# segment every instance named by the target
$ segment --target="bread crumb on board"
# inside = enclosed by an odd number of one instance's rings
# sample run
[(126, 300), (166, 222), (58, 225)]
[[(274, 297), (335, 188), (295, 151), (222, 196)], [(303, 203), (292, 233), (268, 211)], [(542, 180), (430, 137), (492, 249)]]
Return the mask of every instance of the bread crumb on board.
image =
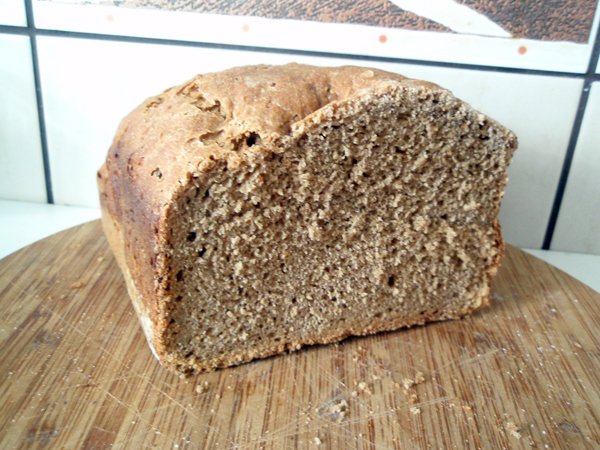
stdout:
[(315, 409), (315, 412), (322, 416), (326, 417), (330, 420), (334, 422), (340, 423), (345, 419), (348, 412), (348, 402), (344, 399), (339, 400), (332, 401), (332, 402)]
[(415, 393), (411, 393), (409, 397), (408, 398), (408, 403), (412, 405), (416, 404), (418, 401), (418, 395)]
[(419, 371), (415, 374), (414, 378), (404, 378), (402, 381), (402, 385), (404, 389), (404, 390), (408, 390), (417, 385), (423, 383), (426, 379), (423, 373)]
[(332, 418), (337, 422), (342, 422), (345, 418), (347, 414), (348, 403), (344, 400), (342, 400), (337, 403), (333, 404), (329, 409)]
[(517, 439), (521, 439), (522, 435), (521, 430), (513, 421), (509, 421), (505, 423), (504, 428), (507, 433)]
[(416, 415), (420, 414), (421, 412), (421, 408), (417, 407), (418, 406), (414, 406), (410, 408), (410, 410), (411, 414)]
[(315, 445), (320, 445), (322, 444), (322, 440), (317, 436), (318, 437), (314, 437), (313, 441)]
[(69, 287), (71, 288), (69, 289), (78, 289), (82, 288), (85, 284), (80, 280), (79, 280), (72, 282)]
[(208, 392), (209, 388), (209, 383), (208, 381), (204, 381), (203, 383), (196, 385), (195, 389), (196, 393), (201, 394)]
[(363, 381), (357, 383), (357, 387), (359, 391), (365, 392), (366, 394), (370, 394), (372, 393), (367, 383)]

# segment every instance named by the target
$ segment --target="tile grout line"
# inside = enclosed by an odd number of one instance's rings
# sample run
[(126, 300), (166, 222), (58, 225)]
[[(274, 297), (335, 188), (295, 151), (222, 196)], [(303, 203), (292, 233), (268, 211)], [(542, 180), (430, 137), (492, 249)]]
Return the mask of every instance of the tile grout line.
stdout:
[(581, 128), (587, 107), (591, 86), (593, 82), (599, 79), (598, 74), (594, 73), (598, 64), (600, 52), (600, 25), (597, 30), (587, 70), (585, 75), (583, 87), (580, 98), (569, 141), (567, 147), (552, 206), (542, 246), (542, 250), (550, 250), (567, 184)]
[(42, 91), (37, 48), (37, 40), (32, 3), (32, 0), (24, 0), (27, 24), (26, 32), (22, 34), (27, 34), (30, 40), (32, 64), (34, 81), (40, 138), (46, 195), (47, 204), (54, 204), (54, 199), (51, 174), (45, 117), (44, 111)]
[[(552, 76), (570, 78), (583, 78), (587, 75), (583, 73), (558, 71), (539, 69), (530, 69), (449, 62), (392, 57), (355, 54), (286, 48), (263, 47), (237, 44), (229, 44), (147, 37), (69, 31), (32, 28), (30, 32), (27, 28), (5, 25), (0, 25), (0, 33), (27, 34), (33, 33), (37, 35), (53, 37), (64, 37), (76, 39), (83, 39), (132, 43), (163, 45), (226, 50), (235, 51), (262, 52), (269, 53), (344, 59), (358, 61), (366, 61), (438, 67), (479, 71), (529, 75)], [(600, 80), (600, 74), (596, 77)]]

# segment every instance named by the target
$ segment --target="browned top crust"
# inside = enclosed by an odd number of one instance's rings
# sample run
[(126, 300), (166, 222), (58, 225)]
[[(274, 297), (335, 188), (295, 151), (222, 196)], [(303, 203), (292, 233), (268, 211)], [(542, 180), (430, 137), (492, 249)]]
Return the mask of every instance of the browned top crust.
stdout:
[(333, 68), (318, 67), (298, 64), (279, 66), (262, 65), (239, 67), (221, 72), (199, 75), (183, 85), (168, 89), (159, 95), (148, 99), (125, 118), (120, 125), (107, 158), (106, 168), (127, 172), (132, 180), (145, 194), (142, 198), (154, 208), (159, 207), (169, 200), (177, 183), (199, 169), (198, 163), (209, 159), (238, 158), (258, 139), (268, 141), (292, 134), (305, 119), (325, 105), (343, 101), (364, 90), (373, 90), (391, 83), (418, 84), (437, 90), (442, 89), (432, 83), (410, 80), (400, 75), (379, 70), (348, 66)]

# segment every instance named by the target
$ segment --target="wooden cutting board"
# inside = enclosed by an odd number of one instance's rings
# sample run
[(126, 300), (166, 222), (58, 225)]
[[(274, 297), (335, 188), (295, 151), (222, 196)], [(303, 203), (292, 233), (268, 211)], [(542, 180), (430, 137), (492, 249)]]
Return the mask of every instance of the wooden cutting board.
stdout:
[(32, 245), (0, 261), (0, 377), (1, 383), (0, 448), (171, 449), (273, 449), (306, 448), (358, 449), (545, 448), (600, 448), (600, 295), (564, 273), (511, 246), (493, 288), (494, 305), (465, 320), (440, 323), (364, 338), (350, 339), (338, 345), (321, 346), (183, 380), (161, 368), (152, 357), (128, 299), (123, 281), (103, 236), (98, 220), (63, 232)]

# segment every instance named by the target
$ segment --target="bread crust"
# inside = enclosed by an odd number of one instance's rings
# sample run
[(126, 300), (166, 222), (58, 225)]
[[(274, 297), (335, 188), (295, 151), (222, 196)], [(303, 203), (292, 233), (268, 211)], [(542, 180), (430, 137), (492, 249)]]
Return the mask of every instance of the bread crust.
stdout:
[[(198, 75), (183, 85), (168, 89), (159, 95), (148, 99), (122, 121), (98, 177), (103, 225), (107, 238), (125, 278), (129, 293), (152, 350), (163, 365), (181, 371), (181, 362), (167, 353), (166, 336), (171, 298), (169, 282), (169, 271), (172, 253), (168, 220), (181, 189), (193, 178), (207, 177), (222, 161), (232, 165), (242, 164), (251, 153), (261, 151), (259, 146), (246, 145), (251, 139), (260, 139), (265, 147), (300, 135), (311, 122), (322, 120), (319, 115), (325, 105), (331, 108), (364, 92), (403, 88), (418, 88), (423, 90), (449, 92), (436, 85), (373, 69), (354, 67), (325, 68), (291, 64), (283, 66), (251, 66), (237, 68), (215, 74)], [(194, 370), (209, 370), (268, 356), (305, 345), (337, 341), (351, 335), (363, 335), (420, 324), (428, 321), (463, 316), (489, 302), (489, 289), (460, 314), (453, 316), (416, 316), (389, 323), (374, 323), (365, 329), (333, 330), (329, 336), (273, 346), (196, 365)], [(499, 251), (487, 273), (488, 282), (500, 265), (501, 256)], [(497, 220), (495, 224), (498, 248), (504, 248)]]

